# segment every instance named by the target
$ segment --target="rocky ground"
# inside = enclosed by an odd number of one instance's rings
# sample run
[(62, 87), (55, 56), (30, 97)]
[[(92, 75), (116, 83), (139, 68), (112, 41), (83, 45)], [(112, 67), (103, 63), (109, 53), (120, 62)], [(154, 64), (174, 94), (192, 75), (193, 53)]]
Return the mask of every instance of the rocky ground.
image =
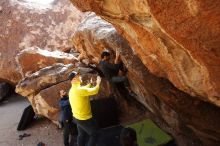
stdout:
[[(12, 95), (14, 96), (10, 96), (7, 100), (0, 104), (0, 113), (1, 117), (0, 124), (0, 145), (3, 146), (37, 146), (38, 142), (42, 142), (46, 144), (46, 146), (62, 146), (62, 131), (57, 128), (53, 123), (46, 119), (40, 119), (34, 122), (27, 130), (23, 131), (17, 131), (17, 126), (23, 111), (23, 110), (29, 103), (26, 98), (24, 98), (18, 95)], [(25, 133), (30, 134), (32, 136), (23, 138), (23, 140), (18, 140), (19, 136), (20, 135)]]

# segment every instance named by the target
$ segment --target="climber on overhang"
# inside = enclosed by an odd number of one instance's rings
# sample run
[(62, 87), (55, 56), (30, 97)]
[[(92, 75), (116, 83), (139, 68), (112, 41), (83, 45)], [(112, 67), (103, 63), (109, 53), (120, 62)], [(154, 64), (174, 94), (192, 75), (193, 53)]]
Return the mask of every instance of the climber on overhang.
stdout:
[(135, 93), (131, 90), (129, 82), (127, 77), (123, 75), (121, 76), (119, 76), (119, 71), (125, 72), (123, 65), (120, 59), (120, 56), (118, 51), (116, 51), (116, 57), (114, 61), (114, 63), (110, 63), (110, 52), (108, 50), (104, 50), (101, 54), (101, 61), (99, 62), (99, 66), (106, 79), (107, 79), (112, 87), (115, 88), (115, 85), (119, 83), (123, 83), (126, 88), (128, 91), (130, 96), (135, 96)]

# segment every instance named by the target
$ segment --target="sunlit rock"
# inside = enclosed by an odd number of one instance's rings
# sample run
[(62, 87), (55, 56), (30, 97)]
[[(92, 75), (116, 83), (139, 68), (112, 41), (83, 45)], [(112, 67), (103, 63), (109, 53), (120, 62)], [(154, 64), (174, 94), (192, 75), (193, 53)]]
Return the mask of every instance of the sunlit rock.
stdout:
[(57, 123), (60, 119), (60, 109), (59, 104), (60, 96), (59, 92), (60, 90), (64, 90), (67, 92), (69, 91), (70, 87), (70, 81), (66, 81), (59, 83), (48, 88), (41, 90), (32, 100), (32, 106), (34, 107), (35, 111), (36, 114), (41, 115), (45, 117), (46, 117), (51, 120), (55, 123)]
[(53, 66), (49, 66), (42, 69), (26, 77), (20, 81), (16, 87), (16, 92), (23, 96), (27, 96), (34, 95), (42, 90), (47, 88), (60, 82), (67, 80), (67, 78), (70, 72), (74, 70), (75, 66), (71, 64), (64, 65), (59, 63), (60, 64), (54, 64)]
[[(194, 97), (189, 95), (189, 93), (185, 93), (173, 86), (173, 85), (168, 79), (157, 77), (157, 74), (151, 74), (143, 61), (136, 53), (136, 48), (131, 48), (128, 43), (116, 30), (111, 24), (92, 14), (91, 14), (80, 24), (73, 38), (73, 44), (81, 53), (81, 58), (87, 58), (92, 63), (97, 64), (100, 59), (100, 54), (102, 50), (109, 49), (114, 60), (114, 51), (119, 51), (121, 55), (121, 58), (128, 71), (127, 75), (129, 79), (132, 89), (137, 95), (136, 99), (140, 102), (151, 112), (153, 116), (150, 116), (159, 126), (169, 133), (173, 135), (179, 145), (187, 146), (208, 145), (212, 146), (218, 145), (219, 135), (218, 135), (220, 127), (219, 123), (220, 119), (220, 108), (208, 102), (201, 101), (201, 97)], [(139, 37), (137, 35), (139, 43), (145, 36)], [(142, 112), (141, 116), (146, 117), (147, 109), (146, 112)], [(144, 51), (143, 54), (139, 54), (144, 56)], [(159, 66), (155, 66), (156, 69)]]
[(90, 0), (71, 0), (73, 4), (83, 11), (93, 11), (104, 19), (113, 24), (116, 28), (129, 42), (135, 54), (137, 54), (143, 63), (151, 72), (157, 76), (169, 79), (175, 87), (193, 96), (196, 96), (205, 101), (211, 102), (213, 104), (220, 106), (220, 80), (219, 76), (220, 70), (220, 53), (219, 49), (220, 45), (220, 2), (218, 1), (178, 0), (170, 1), (164, 0), (160, 1), (154, 0), (120, 0), (112, 2), (111, 0), (100, 1)]
[(61, 89), (68, 90), (69, 90), (70, 86), (70, 81), (69, 83), (68, 77), (69, 73), (73, 71), (75, 68), (75, 66), (71, 64), (66, 65), (60, 64), (54, 64), (56, 65), (46, 67), (26, 77), (20, 81), (16, 87), (16, 92), (21, 95), (27, 97), (31, 104), (36, 114), (38, 114), (46, 117), (52, 120), (53, 121), (58, 121), (59, 110), (58, 103), (59, 96), (59, 92)]
[(37, 47), (33, 47), (22, 50), (16, 57), (16, 60), (20, 70), (21, 75), (25, 76), (25, 74), (30, 74), (35, 72), (39, 70), (48, 66), (50, 66), (56, 63), (70, 64), (74, 64), (78, 62), (77, 57), (76, 59), (73, 55), (65, 53), (58, 51), (53, 51), (43, 50)]
[(0, 52), (0, 80), (6, 81), (14, 85), (18, 83), (18, 81), (22, 79), (22, 76), (19, 71), (18, 65), (16, 64), (15, 57), (21, 50), (34, 46), (38, 46), (39, 47), (50, 51), (57, 50), (70, 47), (69, 39), (74, 32), (75, 28), (81, 20), (83, 18), (83, 14), (79, 11), (67, 0), (0, 0)]

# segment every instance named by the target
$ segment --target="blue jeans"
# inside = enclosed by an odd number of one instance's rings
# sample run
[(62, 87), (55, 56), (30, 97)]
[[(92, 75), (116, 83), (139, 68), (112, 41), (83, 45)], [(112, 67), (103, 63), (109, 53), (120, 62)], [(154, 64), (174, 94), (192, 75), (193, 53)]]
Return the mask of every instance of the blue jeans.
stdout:
[(96, 145), (97, 137), (98, 127), (96, 122), (92, 117), (91, 119), (85, 120), (81, 120), (75, 119), (75, 121), (77, 125), (78, 132), (77, 141), (78, 146), (94, 146)]

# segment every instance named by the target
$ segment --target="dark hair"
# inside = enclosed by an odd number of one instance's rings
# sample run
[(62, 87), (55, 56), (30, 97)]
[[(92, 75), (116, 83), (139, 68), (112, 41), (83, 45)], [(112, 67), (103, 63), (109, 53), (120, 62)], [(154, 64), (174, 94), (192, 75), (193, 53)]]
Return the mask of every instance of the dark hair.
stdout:
[(42, 142), (40, 142), (36, 145), (39, 146), (44, 146), (46, 145)]
[(106, 50), (101, 53), (101, 57), (102, 59), (106, 56), (110, 56), (110, 53)]
[(74, 71), (73, 71), (68, 75), (68, 79), (71, 80), (75, 77), (78, 73)]
[(133, 129), (129, 127), (127, 128), (123, 128), (120, 135), (120, 140), (123, 146), (129, 146), (134, 144), (137, 140), (136, 131)]

